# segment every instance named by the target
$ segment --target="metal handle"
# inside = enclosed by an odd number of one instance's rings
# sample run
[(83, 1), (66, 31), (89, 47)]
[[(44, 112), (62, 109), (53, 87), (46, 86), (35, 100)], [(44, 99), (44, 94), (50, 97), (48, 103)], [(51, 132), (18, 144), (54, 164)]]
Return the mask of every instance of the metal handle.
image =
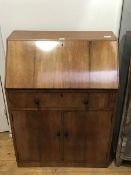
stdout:
[(88, 100), (85, 100), (84, 103), (86, 105), (88, 105)]
[(40, 104), (40, 101), (38, 97), (35, 97), (34, 99), (34, 103), (35, 103), (38, 108)]
[(60, 132), (57, 132), (57, 136), (60, 137)]
[(68, 138), (69, 135), (67, 131), (64, 133), (65, 138)]

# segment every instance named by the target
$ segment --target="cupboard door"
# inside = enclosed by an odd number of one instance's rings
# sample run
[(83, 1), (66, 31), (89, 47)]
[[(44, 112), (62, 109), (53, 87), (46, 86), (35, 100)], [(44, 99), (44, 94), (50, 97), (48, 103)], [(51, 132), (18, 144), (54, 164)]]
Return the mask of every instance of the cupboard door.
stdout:
[(41, 111), (39, 114), (40, 119), (41, 123), (41, 138), (40, 136), (41, 142), (41, 161), (53, 162), (54, 161), (60, 161), (61, 159), (61, 140), (62, 136), (61, 131), (61, 112), (59, 111)]
[(39, 124), (40, 122), (38, 117), (37, 119), (37, 112), (35, 111), (14, 111), (12, 112), (13, 126), (14, 131), (16, 146), (19, 160), (22, 161), (38, 161), (40, 160), (39, 145)]
[(64, 125), (64, 161), (70, 161), (83, 162), (91, 164), (99, 163), (103, 163), (106, 161), (106, 157), (108, 150), (109, 139), (110, 135), (111, 123), (111, 112), (105, 111), (87, 111), (89, 112), (84, 111), (80, 111), (76, 112), (74, 111), (72, 112), (65, 112), (63, 121)]

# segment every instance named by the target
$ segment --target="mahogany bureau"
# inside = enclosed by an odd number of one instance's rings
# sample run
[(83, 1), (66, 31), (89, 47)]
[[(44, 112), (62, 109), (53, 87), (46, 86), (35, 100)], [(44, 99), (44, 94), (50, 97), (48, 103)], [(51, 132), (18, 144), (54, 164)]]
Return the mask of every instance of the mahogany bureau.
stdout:
[(14, 31), (9, 37), (7, 43), (6, 76), (5, 85), (8, 102), (15, 152), (18, 166), (77, 166), (100, 167), (107, 167), (110, 161), (110, 156), (114, 116), (116, 100), (118, 88), (118, 73), (117, 40), (112, 32), (47, 32), (25, 31)]

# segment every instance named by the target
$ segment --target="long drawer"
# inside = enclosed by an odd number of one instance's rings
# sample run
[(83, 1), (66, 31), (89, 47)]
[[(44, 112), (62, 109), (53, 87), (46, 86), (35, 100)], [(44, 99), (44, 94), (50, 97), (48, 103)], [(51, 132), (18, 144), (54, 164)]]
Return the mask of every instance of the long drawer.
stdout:
[(29, 92), (10, 92), (8, 93), (9, 103), (9, 107), (12, 108), (79, 108), (98, 109), (107, 109), (112, 107), (111, 99), (112, 101), (113, 99), (112, 93), (104, 93), (106, 92), (100, 93), (93, 92), (89, 93), (85, 93), (69, 92), (59, 93), (53, 92), (45, 93), (39, 92), (41, 93)]

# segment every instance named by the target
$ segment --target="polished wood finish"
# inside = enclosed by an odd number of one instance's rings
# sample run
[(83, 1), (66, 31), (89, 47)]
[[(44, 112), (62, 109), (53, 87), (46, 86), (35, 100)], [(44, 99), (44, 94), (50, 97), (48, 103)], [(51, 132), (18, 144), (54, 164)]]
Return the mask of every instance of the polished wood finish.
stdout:
[[(13, 128), (15, 133), (15, 138), (17, 147), (18, 159), (20, 161), (26, 162), (27, 160), (33, 162), (35, 162), (46, 161), (44, 162), (61, 160), (61, 143), (60, 145), (61, 137), (61, 112), (57, 111), (42, 111), (38, 112), (34, 111), (12, 111)], [(24, 143), (23, 141), (22, 137), (23, 139), (24, 137)]]
[[(17, 147), (18, 158), (20, 161), (24, 161), (28, 160), (33, 161), (40, 161), (39, 144), (39, 128), (40, 122), (35, 111), (12, 111), (12, 115), (11, 115), (13, 123), (13, 127), (15, 134), (15, 139)], [(33, 137), (32, 135), (33, 133)]]
[[(117, 40), (111, 32), (38, 32), (15, 32), (8, 38), (8, 45), (6, 67), (6, 79), (5, 84), (9, 110), (16, 157), (18, 166), (79, 166), (102, 167), (108, 166), (110, 159), (111, 144), (113, 127), (114, 115), (118, 85), (118, 72), (117, 49)], [(104, 35), (107, 36), (106, 40)]]
[(64, 160), (66, 161), (81, 162), (85, 162), (89, 164), (99, 163), (104, 164), (105, 160), (106, 162), (107, 156), (106, 158), (108, 148), (110, 131), (112, 123), (111, 122), (112, 113), (107, 111), (93, 111), (87, 112), (89, 111), (84, 112), (80, 111), (74, 112), (65, 112), (64, 115)]
[(62, 151), (61, 139), (62, 135), (61, 130), (62, 125), (61, 124), (61, 112), (59, 111), (40, 111), (38, 118), (39, 116), (40, 118), (41, 127), (40, 142), (40, 153), (41, 162), (60, 162), (61, 160), (61, 149)]
[(17, 88), (21, 88), (21, 86), (27, 88), (33, 87), (34, 66), (34, 46), (33, 42), (28, 41), (24, 42), (16, 41), (18, 42), (9, 42), (8, 45), (7, 59), (6, 66), (7, 73), (5, 73), (9, 76), (6, 76), (6, 87)]
[[(37, 47), (36, 50), (35, 74), (34, 83), (34, 87), (37, 88), (85, 88), (88, 86), (89, 78), (89, 42), (87, 41), (65, 41), (61, 42), (57, 42), (59, 43), (58, 47), (57, 47), (51, 51), (49, 53)], [(43, 43), (43, 41), (40, 41), (41, 46)]]
[[(12, 91), (8, 93), (9, 103), (9, 105), (12, 110), (16, 108), (18, 109), (25, 108), (41, 108), (39, 109), (48, 108), (75, 108), (94, 109), (112, 109), (113, 107), (112, 105), (114, 98), (113, 100), (112, 98), (112, 93), (100, 92), (85, 92), (85, 93), (81, 91), (81, 92), (67, 92), (63, 91), (55, 92), (48, 93), (50, 92), (41, 92), (37, 93), (33, 91), (27, 92), (24, 91), (20, 93), (18, 92), (12, 92)], [(36, 103), (38, 100), (39, 104)], [(75, 102), (74, 99), (77, 99)], [(108, 103), (111, 102), (112, 102), (112, 103)]]
[(91, 41), (90, 52), (90, 79), (91, 83), (90, 87), (93, 88), (112, 88), (117, 89), (118, 87), (119, 80), (118, 73), (118, 67), (117, 50), (117, 44), (118, 43), (110, 41), (112, 42), (105, 41), (101, 42), (102, 41), (96, 41), (98, 42), (93, 41), (92, 43)]
[[(115, 104), (116, 95), (116, 91), (107, 91), (103, 92), (103, 90), (88, 90), (84, 91), (80, 90), (79, 92), (72, 90), (57, 90), (58, 92), (51, 91), (45, 90), (38, 93), (37, 90), (29, 90), (26, 94), (25, 90), (9, 90), (8, 95), (8, 100), (12, 128), (16, 147), (15, 147), (17, 159), (18, 166), (80, 166), (103, 167), (107, 166), (109, 162), (109, 155), (111, 143), (111, 137), (114, 115), (113, 115)], [(40, 105), (38, 106), (34, 103), (34, 99), (35, 95), (40, 98)], [(31, 156), (31, 152), (33, 152), (34, 159), (25, 156)], [(25, 144), (22, 139), (26, 133), (25, 143)], [(30, 148), (30, 142), (32, 146)], [(34, 156), (36, 152), (37, 156)], [(30, 149), (28, 153), (29, 147)]]
[(60, 39), (60, 40), (64, 38), (68, 40), (72, 39), (75, 40), (107, 40), (117, 40), (116, 36), (110, 31), (78, 31), (15, 31), (9, 36), (9, 40), (41, 40), (55, 39), (54, 40)]
[(81, 174), (82, 175), (92, 175), (90, 174), (97, 175), (106, 175), (104, 174), (111, 175), (130, 175), (131, 173), (131, 171), (130, 164), (122, 164), (119, 168), (114, 165), (114, 162), (110, 164), (111, 165), (107, 168), (89, 168), (85, 167), (85, 168), (78, 167), (76, 168), (72, 167), (67, 168), (69, 167), (38, 167), (40, 168), (32, 167), (17, 167), (15, 159), (15, 155), (12, 140), (13, 139), (9, 137), (9, 133), (7, 132), (3, 133), (0, 133), (0, 171), (0, 175), (30, 175), (37, 175), (35, 174), (44, 175), (75, 175), (73, 174), (77, 175)]
[(6, 70), (6, 75), (5, 88), (36, 88), (40, 89), (45, 88), (50, 89), (54, 88), (69, 89), (69, 88), (76, 89), (95, 89), (99, 88), (104, 89), (118, 89), (118, 70), (117, 47), (117, 41), (106, 41), (100, 40), (90, 41), (85, 39), (73, 40), (74, 39), (66, 40), (51, 40), (41, 41), (32, 40), (26, 41), (26, 39), (21, 41), (15, 40), (11, 40), (9, 36), (8, 43), (8, 48)]

